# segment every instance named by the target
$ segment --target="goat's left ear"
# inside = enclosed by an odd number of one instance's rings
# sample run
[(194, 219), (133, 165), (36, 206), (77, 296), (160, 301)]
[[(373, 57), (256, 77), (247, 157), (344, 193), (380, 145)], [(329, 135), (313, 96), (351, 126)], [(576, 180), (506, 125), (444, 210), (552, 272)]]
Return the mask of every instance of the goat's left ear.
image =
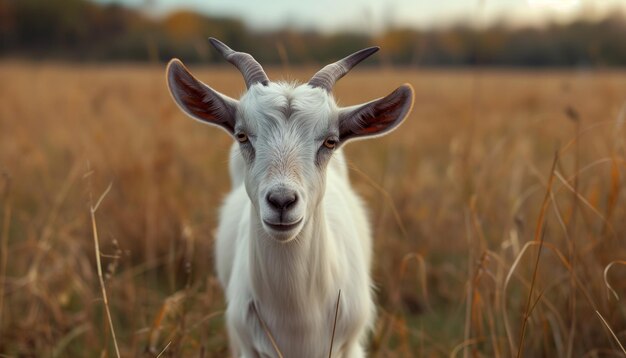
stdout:
[(408, 84), (404, 84), (385, 97), (363, 104), (340, 109), (339, 116), (339, 125), (340, 141), (343, 142), (356, 138), (363, 137), (378, 136), (383, 135), (391, 131), (400, 125), (411, 111), (413, 104), (413, 88)]

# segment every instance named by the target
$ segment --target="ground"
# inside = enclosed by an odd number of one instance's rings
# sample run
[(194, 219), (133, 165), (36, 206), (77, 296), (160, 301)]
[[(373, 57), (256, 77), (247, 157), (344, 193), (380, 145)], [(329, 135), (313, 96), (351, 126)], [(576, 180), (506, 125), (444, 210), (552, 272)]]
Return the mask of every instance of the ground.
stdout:
[[(582, 69), (551, 71), (507, 70), (412, 70), (357, 68), (336, 85), (335, 96), (342, 105), (356, 104), (386, 95), (402, 83), (411, 83), (416, 91), (414, 110), (402, 127), (386, 137), (350, 143), (347, 150), (354, 185), (369, 205), (375, 237), (375, 277), (379, 318), (369, 346), (371, 356), (514, 356), (522, 348), (521, 356), (618, 356), (626, 339), (626, 219), (626, 128), (626, 72)], [(106, 191), (95, 215), (112, 324), (121, 356), (226, 356), (223, 296), (213, 272), (212, 243), (217, 209), (228, 188), (227, 159), (231, 140), (220, 130), (189, 120), (177, 109), (166, 90), (164, 65), (82, 65), (0, 62), (0, 355), (12, 357), (116, 355), (97, 274), (90, 209)], [(230, 67), (192, 69), (199, 79), (233, 97), (244, 90), (243, 79)], [(317, 69), (269, 69), (269, 78), (306, 81)]]

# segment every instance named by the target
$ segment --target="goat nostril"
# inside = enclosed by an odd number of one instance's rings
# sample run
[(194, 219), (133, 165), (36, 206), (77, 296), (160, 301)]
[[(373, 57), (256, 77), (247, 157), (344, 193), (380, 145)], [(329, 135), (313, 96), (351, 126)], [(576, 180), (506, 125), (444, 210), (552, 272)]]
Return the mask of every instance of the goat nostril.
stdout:
[(295, 191), (281, 190), (269, 192), (266, 198), (267, 202), (275, 209), (280, 210), (284, 210), (289, 208), (295, 204), (298, 199), (297, 195)]
[(277, 195), (274, 195), (276, 194), (271, 192), (267, 195), (266, 199), (270, 206), (274, 208), (278, 208), (280, 207), (278, 201)]
[(284, 208), (288, 209), (290, 207), (294, 205), (297, 201), (297, 196), (295, 192), (292, 192), (288, 194), (286, 199)]

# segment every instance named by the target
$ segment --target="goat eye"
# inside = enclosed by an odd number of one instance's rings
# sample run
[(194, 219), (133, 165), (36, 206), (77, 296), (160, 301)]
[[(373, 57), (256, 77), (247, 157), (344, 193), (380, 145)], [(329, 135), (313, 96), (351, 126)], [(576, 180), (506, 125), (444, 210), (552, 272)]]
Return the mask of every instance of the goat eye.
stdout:
[(337, 140), (333, 138), (327, 138), (324, 142), (324, 146), (329, 149), (333, 149), (335, 148), (337, 144)]
[(237, 133), (236, 135), (236, 139), (241, 143), (243, 143), (248, 141), (248, 136), (244, 133)]

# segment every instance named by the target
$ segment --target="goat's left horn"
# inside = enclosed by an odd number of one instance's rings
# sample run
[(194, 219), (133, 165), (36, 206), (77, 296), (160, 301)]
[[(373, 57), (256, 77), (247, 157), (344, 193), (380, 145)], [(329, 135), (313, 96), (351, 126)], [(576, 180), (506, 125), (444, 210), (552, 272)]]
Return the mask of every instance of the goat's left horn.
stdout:
[(264, 86), (269, 85), (269, 80), (261, 65), (248, 53), (234, 51), (222, 42), (212, 37), (208, 39), (215, 49), (229, 62), (238, 68), (242, 74), (246, 83), (248, 90), (253, 84), (260, 83)]
[(352, 69), (356, 65), (380, 49), (376, 46), (363, 49), (352, 54), (334, 63), (327, 65), (313, 76), (308, 83), (311, 87), (319, 87), (324, 89), (330, 93), (335, 83)]

